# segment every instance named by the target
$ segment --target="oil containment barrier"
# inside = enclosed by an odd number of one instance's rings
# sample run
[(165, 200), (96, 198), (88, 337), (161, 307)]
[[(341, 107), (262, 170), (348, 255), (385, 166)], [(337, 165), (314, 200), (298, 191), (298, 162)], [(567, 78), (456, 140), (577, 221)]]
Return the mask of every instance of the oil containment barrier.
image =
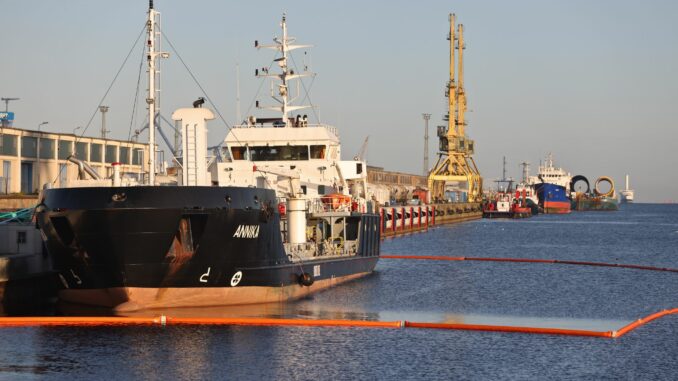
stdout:
[(674, 272), (678, 273), (678, 268), (657, 267), (631, 264), (622, 264), (598, 262), (577, 261), (550, 259), (518, 258), (503, 258), (481, 257), (461, 257), (439, 256), (411, 255), (381, 255), (380, 258), (387, 259), (402, 259), (425, 260), (454, 261), (475, 261), (498, 262), (531, 263), (558, 264), (603, 267), (612, 267), (654, 271)]
[(227, 326), (287, 326), (320, 327), (397, 328), (461, 330), (470, 331), (507, 332), (533, 334), (560, 335), (592, 337), (617, 338), (652, 321), (671, 314), (678, 314), (678, 308), (658, 312), (637, 320), (615, 331), (598, 331), (540, 327), (446, 323), (399, 321), (328, 320), (269, 318), (206, 318), (202, 317), (192, 318), (181, 317), (175, 318), (163, 315), (154, 317), (84, 317), (78, 316), (62, 317), (0, 317), (0, 328), (40, 326), (143, 326), (194, 325)]
[(392, 321), (388, 322), (376, 321), (348, 320), (313, 319), (258, 318), (234, 318), (178, 317), (176, 318), (162, 315), (153, 317), (106, 317), (96, 316), (92, 317), (74, 316), (19, 317), (0, 317), (0, 327), (52, 326), (111, 326), (158, 325), (162, 326), (173, 325), (238, 325), (261, 326), (305, 326), (328, 327), (356, 327), (379, 328), (402, 328), (404, 323), (400, 321)]
[[(163, 315), (146, 317), (78, 316), (11, 317), (0, 317), (0, 328), (17, 327), (42, 326), (159, 326), (178, 325), (243, 326), (289, 326), (312, 327), (343, 327), (417, 329), (440, 329), (474, 331), (502, 332), (611, 338), (618, 338), (650, 322), (668, 315), (678, 314), (678, 307), (657, 312), (639, 319), (617, 330), (609, 331), (601, 331), (540, 327), (434, 322), (348, 320), (245, 317), (171, 317)], [(404, 259), (450, 261), (483, 261), (529, 263), (559, 264), (627, 268), (641, 270), (678, 272), (678, 269), (637, 265), (545, 259), (521, 258), (500, 258), (394, 255), (380, 255), (385, 259)]]

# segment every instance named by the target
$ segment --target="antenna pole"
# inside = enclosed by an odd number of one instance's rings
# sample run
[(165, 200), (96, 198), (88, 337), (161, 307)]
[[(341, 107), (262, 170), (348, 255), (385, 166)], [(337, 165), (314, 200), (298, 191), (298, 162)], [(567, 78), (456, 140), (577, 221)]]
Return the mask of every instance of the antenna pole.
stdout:
[(240, 124), (242, 122), (241, 115), (240, 93), (240, 84), (239, 67), (239, 63), (236, 63), (236, 125)]
[(286, 14), (283, 14), (281, 23), (282, 29), (282, 38), (281, 45), (282, 55), (282, 59), (280, 63), (282, 69), (282, 73), (281, 78), (282, 83), (279, 90), (282, 100), (282, 113), (283, 121), (288, 128), (289, 121), (287, 116), (288, 100), (287, 93), (288, 95), (287, 80), (287, 62), (288, 44), (287, 35), (286, 18)]
[(502, 180), (505, 181), (506, 179), (506, 158), (507, 157), (503, 156), (503, 165), (502, 176)]

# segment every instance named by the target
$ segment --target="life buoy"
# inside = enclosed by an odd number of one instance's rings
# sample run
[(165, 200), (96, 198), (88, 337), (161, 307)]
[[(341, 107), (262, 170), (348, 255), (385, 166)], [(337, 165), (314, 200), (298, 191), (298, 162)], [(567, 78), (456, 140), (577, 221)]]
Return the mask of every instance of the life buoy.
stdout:
[(305, 273), (300, 274), (298, 278), (298, 280), (300, 285), (309, 287), (310, 286), (314, 283), (314, 279), (312, 275), (308, 273), (304, 272)]
[(341, 209), (340, 208), (348, 205), (350, 208), (351, 202), (351, 197), (338, 193), (326, 195), (321, 197), (321, 201), (329, 208), (333, 210)]

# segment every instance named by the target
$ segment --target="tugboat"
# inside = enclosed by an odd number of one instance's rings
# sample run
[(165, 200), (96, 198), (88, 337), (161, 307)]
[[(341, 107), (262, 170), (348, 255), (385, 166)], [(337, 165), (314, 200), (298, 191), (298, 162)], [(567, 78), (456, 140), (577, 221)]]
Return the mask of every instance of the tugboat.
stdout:
[[(230, 162), (207, 161), (207, 121), (214, 119), (213, 113), (196, 100), (194, 107), (176, 110), (171, 117), (182, 125), (182, 155), (176, 185), (157, 185), (155, 179), (155, 155), (149, 155), (150, 167), (146, 184), (136, 184), (121, 178), (117, 170), (110, 179), (79, 180), (74, 187), (43, 190), (36, 214), (46, 248), (53, 259), (63, 286), (58, 297), (67, 302), (108, 307), (120, 312), (152, 308), (215, 306), (287, 301), (371, 273), (378, 261), (380, 247), (379, 216), (366, 212), (367, 203), (360, 196), (365, 192), (360, 186), (366, 174), (364, 162), (339, 162), (339, 140), (333, 127), (306, 125), (306, 118), (290, 118), (287, 113), (295, 109), (287, 105), (287, 81), (299, 76), (287, 67), (287, 52), (292, 49), (283, 16), (283, 35), (274, 46), (283, 56), (275, 60), (281, 67), (279, 94), (282, 98), (282, 117), (269, 121), (277, 127), (263, 129), (253, 122), (228, 134), (239, 145), (227, 139)], [(149, 88), (148, 99), (150, 148), (155, 151), (156, 90), (155, 85), (158, 34), (155, 29), (160, 17), (150, 0), (147, 25)], [(72, 156), (71, 161), (78, 163), (82, 176), (98, 177), (86, 162)], [(276, 140), (282, 135), (288, 137), (285, 145)], [(319, 174), (307, 172), (309, 167), (315, 167)]]
[(529, 208), (531, 215), (537, 215), (540, 211), (539, 200), (535, 191), (535, 187), (531, 180), (529, 174), (529, 170), (530, 162), (523, 162), (519, 164), (522, 166), (522, 178), (521, 182), (516, 185), (516, 192), (520, 194), (520, 196), (516, 198), (521, 198), (525, 208)]
[(492, 195), (489, 200), (484, 203), (483, 208), (483, 218), (527, 218), (533, 215), (532, 210), (528, 203), (528, 192), (526, 189), (516, 190), (514, 196), (513, 189), (513, 185), (514, 179), (506, 177), (506, 159), (504, 156), (503, 163), (503, 174), (502, 179), (494, 181), (497, 183), (497, 192)]

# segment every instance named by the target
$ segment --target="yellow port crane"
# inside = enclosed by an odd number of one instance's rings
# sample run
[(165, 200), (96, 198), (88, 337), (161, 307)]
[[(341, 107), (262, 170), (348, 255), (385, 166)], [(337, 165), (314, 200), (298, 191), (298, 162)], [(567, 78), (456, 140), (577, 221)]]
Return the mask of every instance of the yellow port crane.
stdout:
[[(482, 198), (482, 179), (472, 156), (474, 152), (474, 141), (466, 137), (465, 130), (466, 123), (465, 119), (466, 99), (463, 81), (463, 51), (465, 47), (463, 37), (463, 24), (457, 26), (458, 31), (455, 35), (455, 14), (449, 14), (450, 30), (448, 37), (450, 44), (450, 61), (449, 65), (450, 75), (445, 94), (448, 98), (448, 112), (444, 119), (448, 122), (447, 126), (439, 126), (437, 133), (439, 140), (439, 149), (437, 163), (428, 174), (428, 184), (432, 199), (438, 201), (445, 199), (445, 187), (448, 182), (467, 183), (468, 202), (480, 202)], [(458, 82), (455, 82), (455, 50), (458, 56)]]

